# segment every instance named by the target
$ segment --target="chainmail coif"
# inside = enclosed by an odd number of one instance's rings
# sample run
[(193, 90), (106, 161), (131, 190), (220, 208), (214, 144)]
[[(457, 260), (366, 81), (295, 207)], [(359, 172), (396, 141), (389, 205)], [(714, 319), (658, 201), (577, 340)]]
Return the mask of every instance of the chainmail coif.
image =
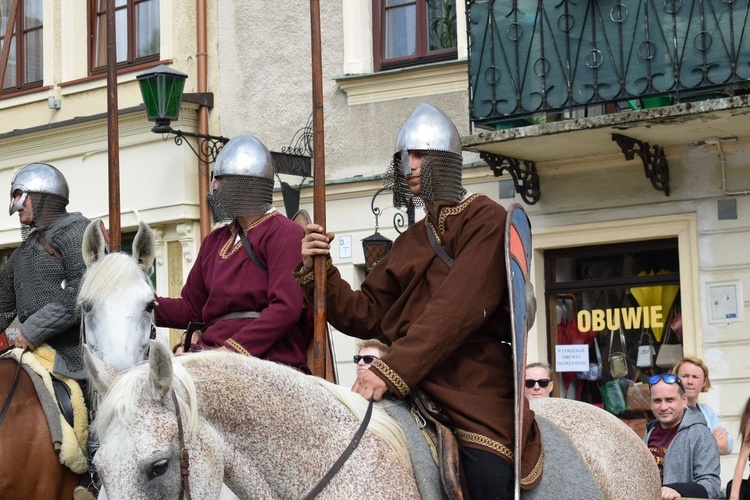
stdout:
[(410, 191), (405, 177), (402, 172), (401, 156), (396, 154), (388, 168), (383, 186), (392, 191), (393, 195), (393, 206), (405, 209), (410, 202), (416, 207), (424, 208), (425, 204), (434, 205), (436, 199), (457, 203), (465, 196), (466, 192), (462, 185), (462, 159), (461, 155), (444, 151), (428, 150), (423, 157), (420, 177), (420, 196), (414, 196)]
[(215, 192), (207, 194), (207, 201), (211, 209), (213, 222), (218, 223), (234, 220), (237, 216), (253, 216), (262, 215), (270, 210), (272, 203), (274, 180), (253, 176), (231, 175), (223, 175)]

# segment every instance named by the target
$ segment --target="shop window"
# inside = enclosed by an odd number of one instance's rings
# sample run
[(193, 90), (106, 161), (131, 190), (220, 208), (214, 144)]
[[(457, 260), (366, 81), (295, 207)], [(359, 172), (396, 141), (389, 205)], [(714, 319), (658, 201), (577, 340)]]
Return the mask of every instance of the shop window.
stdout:
[[(614, 380), (619, 384), (626, 403), (629, 390), (636, 384), (647, 384), (650, 375), (667, 372), (672, 368), (665, 361), (668, 350), (681, 352), (682, 338), (678, 241), (673, 238), (624, 244), (604, 245), (549, 251), (545, 252), (545, 287), (548, 327), (549, 356), (553, 367), (564, 360), (556, 360), (557, 346), (587, 346), (589, 363), (598, 363), (596, 345), (600, 350), (602, 373), (600, 380), (585, 380), (584, 374), (573, 371), (558, 370), (555, 395), (588, 402), (599, 406), (603, 405), (600, 387)], [(642, 419), (650, 416), (647, 408), (632, 402), (630, 407), (617, 414), (622, 419)], [(653, 356), (638, 356), (639, 346), (654, 346)], [(576, 354), (565, 354), (566, 358), (574, 359)], [(664, 344), (678, 346), (663, 349)], [(664, 361), (663, 366), (657, 366), (657, 360)], [(572, 348), (572, 353), (585, 351)]]
[[(4, 94), (41, 86), (43, 79), (43, 31), (42, 0), (26, 0), (18, 2), (18, 9), (15, 23), (13, 27), (10, 50), (2, 88)], [(0, 0), (0, 50), (3, 44), (3, 38), (7, 30), (12, 0)]]
[[(160, 0), (115, 0), (116, 45), (117, 67), (121, 68), (159, 60), (160, 48)], [(91, 59), (90, 70), (92, 74), (105, 72), (107, 59), (106, 0), (89, 0), (90, 40), (90, 55)]]
[(373, 0), (373, 42), (375, 71), (457, 58), (457, 41), (456, 0)]

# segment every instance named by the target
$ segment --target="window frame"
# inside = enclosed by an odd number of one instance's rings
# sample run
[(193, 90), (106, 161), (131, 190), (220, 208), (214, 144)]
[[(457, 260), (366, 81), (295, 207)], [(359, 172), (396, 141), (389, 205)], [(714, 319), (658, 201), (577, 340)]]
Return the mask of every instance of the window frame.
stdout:
[[(157, 53), (142, 57), (135, 57), (136, 51), (136, 10), (137, 4), (142, 3), (149, 0), (126, 0), (126, 6), (116, 7), (115, 11), (125, 10), (127, 19), (127, 55), (125, 60), (117, 63), (116, 68), (119, 70), (125, 68), (134, 67), (160, 60), (161, 54), (161, 44)], [(96, 48), (98, 43), (97, 36), (97, 22), (100, 17), (104, 18), (106, 24), (106, 3), (103, 9), (98, 9), (97, 6), (100, 0), (88, 0), (87, 5), (89, 38), (88, 49), (88, 63), (90, 75), (97, 75), (106, 73), (107, 67), (106, 63), (100, 66), (96, 66)], [(106, 50), (106, 38), (103, 42)], [(161, 0), (159, 0), (159, 7), (161, 7)], [(158, 26), (161, 26), (161, 18)]]
[[(425, 20), (427, 16), (427, 6), (428, 0), (408, 0), (403, 4), (387, 7), (387, 0), (373, 0), (372, 9), (373, 29), (372, 33), (373, 45), (373, 60), (375, 72), (406, 67), (435, 62), (457, 59), (458, 55), (457, 47), (432, 51), (428, 50), (429, 37), (426, 26), (419, 20)], [(385, 43), (387, 39), (385, 35), (386, 23), (386, 11), (393, 8), (401, 8), (409, 4), (414, 4), (416, 8), (416, 27), (416, 55), (385, 59)], [(456, 25), (458, 25), (457, 6), (455, 6), (456, 16)]]
[[(11, 39), (11, 45), (15, 40), (16, 74), (16, 80), (13, 86), (7, 88), (1, 87), (5, 83), (0, 81), (0, 96), (5, 97), (16, 95), (25, 91), (42, 87), (44, 80), (44, 24), (43, 13), (40, 24), (31, 28), (26, 28), (25, 1), (19, 1), (18, 6), (16, 22)], [(39, 80), (24, 82), (26, 75), (27, 60), (25, 57), (26, 35), (34, 31), (41, 31), (42, 35), (41, 53), (42, 61), (42, 74)], [(0, 40), (4, 40), (5, 32), (3, 31), (0, 35)], [(7, 62), (6, 64), (6, 78), (7, 76)], [(20, 30), (21, 36), (17, 36)]]

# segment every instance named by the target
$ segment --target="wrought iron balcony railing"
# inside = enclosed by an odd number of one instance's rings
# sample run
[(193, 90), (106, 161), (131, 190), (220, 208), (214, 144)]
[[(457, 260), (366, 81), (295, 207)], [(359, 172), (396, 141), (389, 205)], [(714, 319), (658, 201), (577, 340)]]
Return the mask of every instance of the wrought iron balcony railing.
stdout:
[(750, 76), (749, 0), (468, 0), (468, 14), (471, 120), (477, 126), (494, 129), (507, 119), (528, 117), (536, 113), (554, 113), (593, 105), (662, 96), (679, 100), (698, 93), (729, 91), (747, 87)]

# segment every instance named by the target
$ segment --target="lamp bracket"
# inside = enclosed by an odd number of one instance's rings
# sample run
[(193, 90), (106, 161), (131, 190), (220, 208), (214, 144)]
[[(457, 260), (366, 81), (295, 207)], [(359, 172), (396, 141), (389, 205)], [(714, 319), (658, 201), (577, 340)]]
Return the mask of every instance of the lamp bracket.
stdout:
[(612, 140), (617, 143), (624, 155), (626, 160), (633, 160), (637, 154), (643, 163), (645, 176), (649, 179), (653, 187), (658, 191), (663, 191), (666, 197), (670, 195), (668, 162), (663, 148), (657, 145), (650, 146), (648, 142), (645, 142), (619, 134), (612, 134)]
[(212, 109), (214, 105), (214, 94), (211, 92), (202, 92), (200, 93), (183, 93), (181, 102), (187, 102), (196, 104)]
[[(222, 136), (217, 136), (206, 134), (187, 132), (173, 129), (170, 125), (158, 125), (152, 128), (152, 132), (163, 134), (174, 134), (174, 143), (179, 146), (186, 143), (198, 159), (203, 158), (207, 164), (214, 163), (222, 147), (228, 143), (230, 139)], [(185, 140), (186, 136), (198, 139), (198, 149), (193, 147), (190, 141)]]
[(486, 152), (480, 152), (480, 158), (487, 162), (496, 177), (500, 177), (506, 170), (512, 177), (516, 191), (527, 204), (532, 205), (537, 203), (541, 197), (539, 176), (536, 170), (536, 162), (529, 160), (524, 160)]

